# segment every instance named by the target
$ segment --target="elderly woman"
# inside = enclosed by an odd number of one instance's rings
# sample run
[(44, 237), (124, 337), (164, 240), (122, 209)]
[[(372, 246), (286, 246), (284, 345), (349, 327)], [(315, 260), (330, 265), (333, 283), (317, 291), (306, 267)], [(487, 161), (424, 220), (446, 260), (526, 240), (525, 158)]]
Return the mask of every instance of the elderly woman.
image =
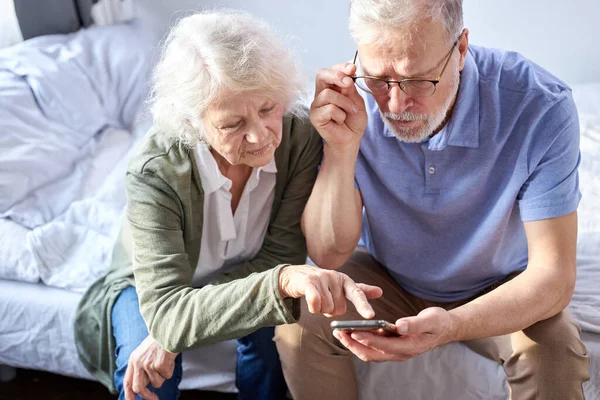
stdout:
[(94, 284), (81, 301), (76, 320), (76, 337), (81, 358), (92, 374), (123, 398), (176, 399), (181, 375), (181, 351), (226, 340), (238, 338), (238, 363), (236, 383), (242, 399), (283, 399), (286, 389), (273, 338), (273, 326), (297, 321), (299, 298), (305, 295), (311, 311), (331, 316), (344, 314), (348, 298), (366, 318), (374, 316), (367, 299), (382, 295), (379, 288), (356, 284), (343, 274), (305, 265), (306, 246), (300, 225), (301, 215), (313, 187), (322, 150), (321, 139), (303, 116), (307, 113), (299, 106), (304, 83), (290, 53), (262, 22), (246, 14), (230, 12), (200, 13), (182, 19), (171, 31), (154, 74), (151, 102), (154, 125), (136, 156), (131, 160), (127, 175), (127, 220), (113, 256), (113, 265), (108, 275)]

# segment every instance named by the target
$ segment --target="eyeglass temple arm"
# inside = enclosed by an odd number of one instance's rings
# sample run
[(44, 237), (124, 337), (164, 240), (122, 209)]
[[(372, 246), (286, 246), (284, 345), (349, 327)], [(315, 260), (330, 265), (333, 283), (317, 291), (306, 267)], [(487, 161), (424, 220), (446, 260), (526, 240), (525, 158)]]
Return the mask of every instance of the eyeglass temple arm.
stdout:
[(358, 54), (358, 50), (356, 50), (355, 53), (352, 63), (355, 64), (356, 64), (356, 62)]
[(454, 43), (447, 57), (447, 59), (436, 81), (439, 81), (435, 83), (438, 84), (441, 79), (441, 78), (445, 71), (450, 61), (452, 53), (458, 44), (460, 39), (460, 36), (459, 36)]

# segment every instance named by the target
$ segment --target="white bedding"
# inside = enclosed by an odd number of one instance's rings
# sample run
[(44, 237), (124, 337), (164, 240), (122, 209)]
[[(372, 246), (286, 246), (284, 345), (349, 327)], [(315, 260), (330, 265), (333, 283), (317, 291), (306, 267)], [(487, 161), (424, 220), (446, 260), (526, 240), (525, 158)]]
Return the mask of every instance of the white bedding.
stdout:
[(0, 148), (9, 150), (0, 153), (0, 278), (34, 282), (40, 280), (48, 285), (82, 292), (106, 272), (125, 203), (124, 174), (131, 145), (145, 132), (146, 122), (134, 123), (145, 93), (145, 85), (153, 56), (154, 36), (137, 23), (133, 23), (92, 28), (70, 35), (58, 35), (36, 38), (0, 52)]
[(100, 277), (106, 273), (110, 260), (125, 203), (124, 177), (127, 157), (135, 138), (130, 132), (118, 129), (107, 129), (95, 139), (96, 150), (85, 172), (81, 177), (79, 192), (65, 210), (54, 218), (32, 229), (8, 218), (0, 218), (0, 277), (29, 282), (36, 282), (41, 279), (45, 284), (82, 292)]
[[(0, 50), (0, 132), (0, 148), (11, 150), (0, 153), (0, 215), (8, 216), (31, 228), (52, 219), (66, 207), (77, 194), (81, 179), (76, 179), (89, 167), (90, 155), (94, 154), (95, 137), (107, 127), (129, 128), (142, 100), (151, 54), (148, 43), (144, 43), (144, 37), (151, 37), (140, 26), (132, 23), (107, 27), (95, 27), (70, 35), (51, 35), (32, 39), (12, 47)], [(59, 193), (51, 189), (58, 184), (69, 190)], [(79, 176), (69, 179), (74, 173)], [(43, 195), (35, 195), (41, 191)]]

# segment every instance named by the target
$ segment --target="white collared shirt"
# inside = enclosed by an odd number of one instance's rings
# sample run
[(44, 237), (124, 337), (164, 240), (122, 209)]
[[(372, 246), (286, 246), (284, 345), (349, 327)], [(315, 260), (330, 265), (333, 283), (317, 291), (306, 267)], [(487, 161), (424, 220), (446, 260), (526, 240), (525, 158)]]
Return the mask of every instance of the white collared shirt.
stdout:
[(261, 248), (269, 222), (275, 190), (277, 168), (274, 159), (263, 167), (253, 168), (244, 189), (235, 213), (232, 214), (230, 189), (233, 183), (221, 173), (208, 145), (198, 144), (194, 152), (199, 171), (204, 192), (204, 216), (201, 246), (199, 261), (192, 282), (194, 287), (205, 285), (212, 279), (217, 271), (222, 272), (230, 271), (244, 261), (253, 258)]

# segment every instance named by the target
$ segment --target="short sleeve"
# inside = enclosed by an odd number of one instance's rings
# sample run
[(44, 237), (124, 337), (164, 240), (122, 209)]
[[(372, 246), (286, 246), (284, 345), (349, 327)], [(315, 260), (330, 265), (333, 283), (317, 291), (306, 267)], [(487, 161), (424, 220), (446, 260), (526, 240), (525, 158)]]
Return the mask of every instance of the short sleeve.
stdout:
[(537, 125), (530, 146), (528, 162), (529, 177), (521, 189), (518, 198), (521, 220), (525, 222), (559, 217), (576, 211), (581, 197), (578, 178), (578, 167), (580, 163), (579, 138), (580, 134), (577, 111), (570, 92), (566, 91), (562, 97), (548, 110)]

